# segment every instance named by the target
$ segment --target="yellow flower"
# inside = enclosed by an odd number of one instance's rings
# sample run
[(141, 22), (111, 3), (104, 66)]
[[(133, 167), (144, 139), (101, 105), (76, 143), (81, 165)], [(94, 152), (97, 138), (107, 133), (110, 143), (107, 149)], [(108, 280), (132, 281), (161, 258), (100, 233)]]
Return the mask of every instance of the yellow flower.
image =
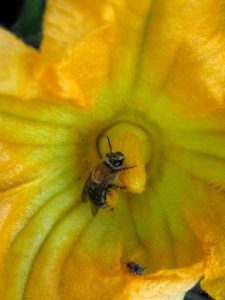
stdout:
[[(184, 293), (200, 280), (203, 288), (216, 299), (225, 300), (225, 203), (224, 199), (225, 179), (225, 142), (224, 138), (225, 124), (224, 98), (225, 94), (225, 35), (224, 0), (195, 1), (177, 0), (165, 1), (103, 0), (99, 1), (49, 0), (44, 23), (44, 38), (40, 52), (30, 48), (4, 29), (0, 29), (0, 167), (0, 234), (1, 238), (0, 257), (0, 299), (9, 300), (31, 299), (36, 300), (136, 299), (171, 300), (183, 299)], [(122, 145), (129, 162), (133, 160), (138, 162), (137, 168), (121, 175), (121, 180), (126, 182), (129, 191), (113, 191), (114, 210), (100, 209), (93, 218), (89, 204), (81, 202), (81, 194), (86, 179), (90, 173), (89, 167), (93, 167), (106, 151), (106, 134), (112, 138), (113, 149)], [(125, 264), (130, 261), (134, 261), (146, 268), (142, 276), (130, 273)], [(146, 168), (147, 183), (144, 191), (145, 173)], [(140, 184), (136, 190), (134, 183)]]

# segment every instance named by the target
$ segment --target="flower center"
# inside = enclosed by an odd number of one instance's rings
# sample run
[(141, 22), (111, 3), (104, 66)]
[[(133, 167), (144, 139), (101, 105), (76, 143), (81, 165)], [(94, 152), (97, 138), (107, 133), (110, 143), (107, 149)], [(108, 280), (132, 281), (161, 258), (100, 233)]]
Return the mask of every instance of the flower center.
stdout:
[[(96, 144), (97, 154), (102, 162), (107, 160), (111, 152), (116, 153), (121, 153), (124, 157), (124, 161), (120, 168), (115, 185), (118, 185), (118, 190), (121, 188), (127, 192), (140, 194), (145, 190), (147, 175), (152, 174), (148, 171), (155, 167), (151, 164), (155, 163), (155, 137), (152, 132), (141, 124), (136, 124), (128, 120), (120, 120), (103, 129), (97, 137)], [(117, 202), (117, 191), (112, 191), (108, 197), (108, 203), (111, 207), (115, 207)]]
[[(100, 159), (104, 159), (105, 154), (110, 151), (107, 141), (107, 135), (111, 142), (113, 151), (117, 151), (119, 150), (123, 152), (125, 156), (125, 165), (127, 166), (138, 165), (134, 169), (124, 173), (124, 177), (130, 176), (137, 177), (139, 169), (138, 167), (142, 166), (145, 170), (142, 171), (146, 173), (145, 175), (141, 172), (139, 173), (140, 177), (140, 184), (144, 187), (145, 181), (146, 179), (148, 184), (153, 183), (158, 177), (158, 169), (161, 164), (161, 149), (160, 140), (161, 142), (160, 134), (154, 124), (145, 124), (138, 119), (136, 123), (128, 119), (124, 120), (118, 120), (101, 131), (97, 137), (96, 142), (97, 154)], [(130, 191), (139, 193), (143, 191), (143, 189), (139, 191), (134, 191), (131, 187)], [(135, 172), (137, 176), (134, 176)]]
[[(197, 262), (199, 257), (199, 247), (191, 229), (181, 215), (186, 209), (189, 200), (190, 188), (193, 179), (181, 169), (177, 168), (176, 164), (169, 160), (172, 149), (169, 137), (153, 123), (143, 118), (139, 118), (139, 113), (124, 116), (118, 119), (114, 118), (113, 122), (109, 123), (99, 121), (97, 129), (93, 121), (89, 128), (83, 128), (87, 134), (83, 136), (82, 147), (77, 148), (80, 150), (79, 161), (81, 172), (80, 190), (84, 188), (86, 179), (90, 177), (99, 184), (99, 175), (103, 174), (99, 168), (107, 158), (106, 154), (121, 152), (124, 158), (122, 168), (133, 167), (118, 173), (117, 179), (109, 184), (104, 191), (103, 196), (99, 198), (99, 194), (94, 193), (93, 198), (89, 198), (88, 212), (92, 212), (90, 230), (86, 233), (82, 249), (84, 263), (91, 254), (94, 260), (111, 274), (113, 269), (115, 274), (119, 271), (126, 272), (124, 264), (128, 262), (137, 262), (143, 267), (148, 266), (146, 273), (152, 273), (166, 268), (183, 267)], [(92, 209), (93, 205), (97, 206), (97, 214), (93, 214)], [(126, 189), (114, 189), (114, 184), (121, 187), (126, 187)], [(104, 202), (104, 206), (98, 205)], [(190, 251), (189, 245), (193, 245)], [(104, 256), (98, 255), (104, 252)], [(89, 245), (93, 243), (93, 248)], [(91, 248), (91, 252), (86, 251)], [(107, 137), (110, 141), (110, 147)]]
[[(124, 120), (126, 121), (119, 121), (111, 125), (102, 131), (98, 137), (97, 144), (97, 149), (100, 157), (103, 158), (104, 156), (109, 150), (106, 137), (107, 136), (112, 140), (112, 144), (113, 148), (117, 146), (122, 143), (126, 143), (122, 141), (125, 137), (127, 132), (131, 133), (136, 136), (141, 148), (143, 163), (147, 166), (151, 158), (152, 144), (151, 135), (150, 137), (149, 131), (140, 125)], [(127, 138), (126, 142), (129, 144), (131, 136)], [(131, 148), (129, 150), (129, 145), (127, 145), (129, 152), (133, 152)], [(113, 151), (117, 151), (116, 147)], [(117, 141), (121, 139), (121, 142)]]

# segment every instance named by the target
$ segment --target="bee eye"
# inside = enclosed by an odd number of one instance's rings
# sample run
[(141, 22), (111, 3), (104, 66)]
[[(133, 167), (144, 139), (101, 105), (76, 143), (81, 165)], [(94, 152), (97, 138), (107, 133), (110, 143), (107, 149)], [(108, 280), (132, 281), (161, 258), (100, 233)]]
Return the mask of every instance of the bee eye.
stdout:
[(116, 167), (118, 167), (122, 165), (122, 161), (116, 160), (118, 161), (116, 161), (112, 164)]

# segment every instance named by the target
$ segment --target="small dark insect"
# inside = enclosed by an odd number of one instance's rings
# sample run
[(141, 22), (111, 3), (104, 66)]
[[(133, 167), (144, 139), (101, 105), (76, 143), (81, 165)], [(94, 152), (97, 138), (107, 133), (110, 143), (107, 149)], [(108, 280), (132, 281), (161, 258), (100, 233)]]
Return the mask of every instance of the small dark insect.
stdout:
[(99, 208), (104, 208), (108, 206), (107, 201), (107, 197), (113, 189), (126, 189), (126, 187), (116, 185), (115, 182), (117, 178), (119, 172), (129, 169), (134, 167), (122, 167), (125, 159), (124, 153), (120, 152), (113, 152), (110, 141), (107, 135), (108, 144), (110, 149), (110, 153), (106, 153), (104, 160), (98, 165), (96, 167), (91, 173), (88, 178), (83, 189), (82, 194), (82, 201), (85, 202), (89, 199), (91, 203), (92, 213), (94, 216), (98, 211)]
[(144, 268), (139, 265), (138, 263), (134, 262), (129, 262), (125, 265), (127, 265), (127, 269), (131, 272), (129, 273), (135, 273), (137, 275), (143, 275), (144, 271), (146, 268), (145, 266)]

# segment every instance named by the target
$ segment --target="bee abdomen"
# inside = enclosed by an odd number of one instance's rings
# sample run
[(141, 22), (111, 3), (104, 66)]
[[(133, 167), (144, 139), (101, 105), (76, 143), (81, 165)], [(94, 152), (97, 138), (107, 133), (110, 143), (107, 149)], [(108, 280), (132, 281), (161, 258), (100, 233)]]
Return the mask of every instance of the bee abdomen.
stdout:
[(105, 207), (106, 205), (106, 195), (107, 191), (105, 187), (95, 183), (96, 182), (90, 182), (88, 192), (92, 202), (95, 206), (101, 207)]

